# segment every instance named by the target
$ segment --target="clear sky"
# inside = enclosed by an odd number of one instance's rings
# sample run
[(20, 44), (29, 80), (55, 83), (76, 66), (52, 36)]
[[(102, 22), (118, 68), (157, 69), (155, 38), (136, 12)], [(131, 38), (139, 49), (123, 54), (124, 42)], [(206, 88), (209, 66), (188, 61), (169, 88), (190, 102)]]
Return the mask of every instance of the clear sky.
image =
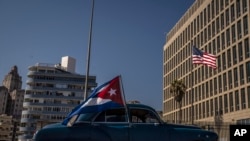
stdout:
[[(92, 45), (90, 64), (90, 75), (96, 75), (98, 86), (118, 75), (122, 76), (123, 84), (126, 100), (136, 100), (153, 107), (157, 110), (162, 110), (162, 100), (163, 86), (162, 81), (163, 55), (163, 47), (166, 41), (166, 35), (186, 11), (191, 6), (195, 0), (95, 0), (95, 4), (93, 24)], [(11, 70), (12, 66), (17, 65), (19, 74), (22, 76), (23, 86), (23, 90), (26, 86), (28, 67), (40, 63), (48, 63), (55, 64), (60, 63), (62, 56), (70, 56), (76, 59), (76, 72), (85, 75), (86, 71), (87, 52), (91, 10), (91, 0), (0, 0), (0, 81), (2, 81), (5, 75)]]

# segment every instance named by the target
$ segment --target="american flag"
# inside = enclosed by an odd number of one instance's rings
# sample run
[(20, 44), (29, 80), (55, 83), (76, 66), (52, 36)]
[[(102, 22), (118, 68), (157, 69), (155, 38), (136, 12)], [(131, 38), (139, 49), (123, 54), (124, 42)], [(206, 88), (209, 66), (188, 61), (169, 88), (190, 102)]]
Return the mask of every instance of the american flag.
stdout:
[(208, 66), (209, 67), (213, 67), (211, 68), (215, 69), (217, 68), (216, 63), (216, 56), (212, 54), (207, 53), (200, 50), (194, 46), (193, 49), (192, 60), (193, 64), (203, 64)]

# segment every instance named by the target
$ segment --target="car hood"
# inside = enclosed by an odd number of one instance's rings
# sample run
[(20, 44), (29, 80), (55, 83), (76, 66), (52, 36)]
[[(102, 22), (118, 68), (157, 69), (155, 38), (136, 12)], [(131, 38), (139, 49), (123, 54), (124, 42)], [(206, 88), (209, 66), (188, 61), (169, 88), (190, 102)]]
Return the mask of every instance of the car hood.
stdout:
[(55, 124), (50, 124), (43, 127), (43, 129), (51, 128), (55, 128), (66, 127), (66, 125), (64, 125), (61, 123), (53, 123)]

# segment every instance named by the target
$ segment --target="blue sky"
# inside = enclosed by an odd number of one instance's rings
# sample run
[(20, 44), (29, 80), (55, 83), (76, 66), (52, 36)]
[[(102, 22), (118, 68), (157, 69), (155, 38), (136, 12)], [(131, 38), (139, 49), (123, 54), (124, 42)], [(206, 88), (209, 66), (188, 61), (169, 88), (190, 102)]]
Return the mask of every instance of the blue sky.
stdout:
[[(97, 75), (97, 83), (100, 85), (118, 75), (122, 76), (123, 85), (125, 93), (126, 100), (139, 100), (140, 102), (151, 106), (158, 110), (162, 110), (162, 77), (163, 47), (166, 41), (166, 35), (169, 31), (192, 4), (196, 0), (95, 0), (95, 7), (94, 12), (90, 67), (90, 75)], [(23, 85), (21, 86), (25, 89), (28, 70), (28, 67), (38, 63), (50, 63), (55, 64), (60, 63), (62, 56), (70, 56), (76, 58), (76, 72), (82, 74), (86, 74), (86, 67), (88, 40), (91, 6), (91, 0), (12, 0), (0, 0), (0, 82), (10, 70), (12, 66), (17, 65), (19, 74), (22, 76)]]

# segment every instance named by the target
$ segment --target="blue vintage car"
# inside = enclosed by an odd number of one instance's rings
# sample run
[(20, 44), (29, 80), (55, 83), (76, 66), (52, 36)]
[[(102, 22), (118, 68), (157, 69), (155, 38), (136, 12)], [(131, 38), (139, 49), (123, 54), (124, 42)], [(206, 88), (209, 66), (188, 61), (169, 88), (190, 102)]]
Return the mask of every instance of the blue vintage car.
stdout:
[(68, 125), (64, 125), (60, 123), (48, 125), (39, 130), (34, 136), (34, 141), (217, 141), (218, 137), (216, 133), (210, 131), (204, 130), (195, 126), (190, 126), (170, 124), (163, 122), (158, 115), (154, 109), (148, 106), (140, 104), (127, 104), (127, 109), (123, 108), (119, 108), (111, 109), (101, 112), (97, 113), (88, 113), (75, 116), (70, 119)]

